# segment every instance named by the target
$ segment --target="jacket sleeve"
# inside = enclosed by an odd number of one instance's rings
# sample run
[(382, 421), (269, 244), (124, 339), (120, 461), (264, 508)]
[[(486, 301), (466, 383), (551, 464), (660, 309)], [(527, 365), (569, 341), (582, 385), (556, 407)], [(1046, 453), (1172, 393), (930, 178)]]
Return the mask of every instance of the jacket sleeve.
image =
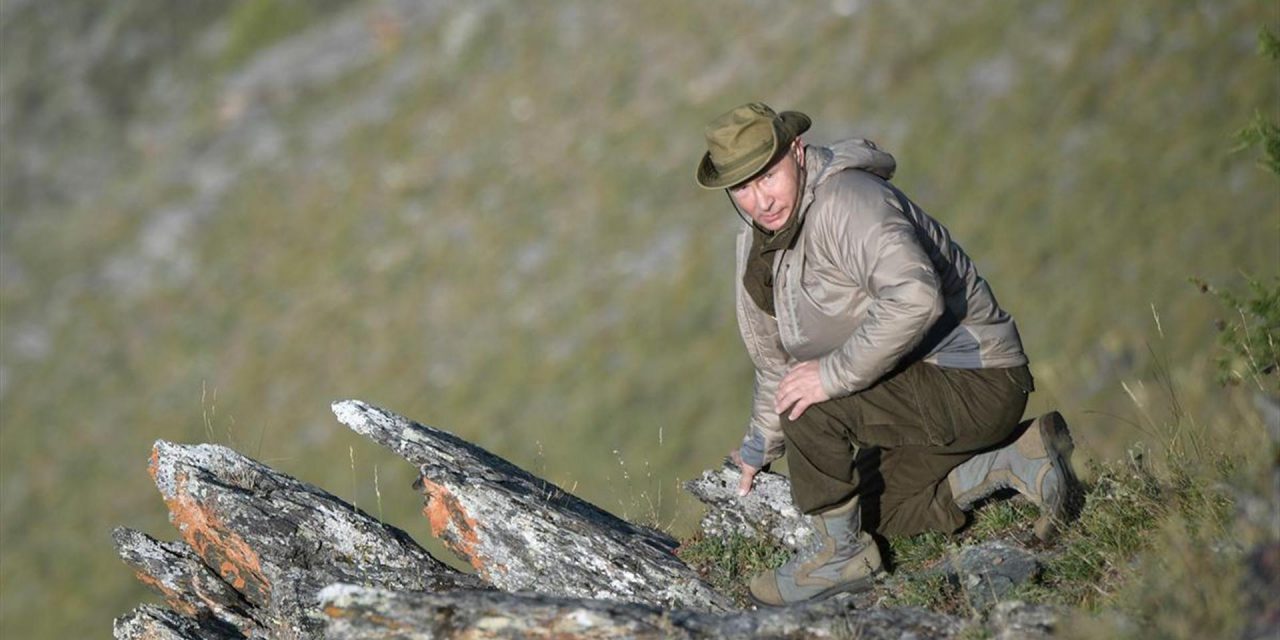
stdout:
[(787, 368), (789, 359), (783, 350), (776, 319), (768, 315), (751, 300), (742, 283), (742, 277), (750, 238), (739, 235), (739, 239), (735, 302), (740, 333), (755, 370), (751, 416), (739, 452), (744, 462), (755, 467), (762, 467), (783, 455), (785, 448), (779, 417), (774, 408), (777, 387)]
[(893, 205), (893, 192), (884, 184), (870, 185), (860, 179), (861, 188), (840, 187), (831, 202), (831, 206), (851, 208), (824, 217), (830, 226), (825, 234), (832, 257), (855, 283), (864, 289), (870, 301), (860, 322), (848, 340), (839, 348), (819, 359), (819, 370), (823, 388), (833, 399), (864, 390), (894, 368), (902, 358), (921, 341), (942, 313), (944, 304), (936, 271), (917, 237), (915, 228), (902, 211)]

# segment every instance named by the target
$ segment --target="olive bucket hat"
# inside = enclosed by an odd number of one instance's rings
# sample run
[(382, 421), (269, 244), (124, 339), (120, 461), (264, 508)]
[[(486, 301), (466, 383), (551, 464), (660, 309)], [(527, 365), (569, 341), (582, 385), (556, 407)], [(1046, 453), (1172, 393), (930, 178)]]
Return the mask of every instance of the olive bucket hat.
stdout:
[(696, 180), (701, 187), (708, 189), (720, 189), (732, 187), (753, 176), (786, 150), (792, 141), (811, 126), (810, 118), (799, 111), (785, 111), (779, 114), (763, 103), (753, 102), (735, 108), (711, 121), (706, 127), (705, 134), (708, 150), (697, 167)]

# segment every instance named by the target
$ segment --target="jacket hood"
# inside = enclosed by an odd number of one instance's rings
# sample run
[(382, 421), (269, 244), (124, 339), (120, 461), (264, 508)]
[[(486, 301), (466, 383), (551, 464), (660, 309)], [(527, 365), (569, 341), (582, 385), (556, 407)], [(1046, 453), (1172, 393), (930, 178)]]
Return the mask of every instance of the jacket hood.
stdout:
[(811, 147), (813, 162), (807, 177), (807, 190), (814, 188), (833, 175), (847, 169), (857, 169), (866, 171), (886, 180), (891, 179), (896, 169), (896, 162), (892, 155), (879, 149), (875, 143), (868, 140), (855, 138), (834, 143), (827, 147)]

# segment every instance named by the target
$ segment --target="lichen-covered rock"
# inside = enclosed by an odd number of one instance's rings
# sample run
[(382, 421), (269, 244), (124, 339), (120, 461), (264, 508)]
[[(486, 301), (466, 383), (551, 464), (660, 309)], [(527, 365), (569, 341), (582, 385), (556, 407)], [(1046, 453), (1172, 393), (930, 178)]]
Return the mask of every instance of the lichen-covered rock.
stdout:
[(189, 618), (209, 618), (218, 620), (248, 637), (265, 637), (266, 633), (259, 621), (253, 618), (254, 607), (237, 591), (224, 581), (211, 569), (183, 542), (161, 542), (143, 533), (118, 526), (112, 534), (118, 553), (125, 562), (133, 568), (138, 579), (163, 597), (170, 608)]
[(317, 634), (321, 623), (315, 597), (320, 588), (334, 582), (353, 582), (394, 589), (429, 591), (462, 588), (486, 588), (480, 579), (459, 572), (435, 559), (401, 530), (382, 523), (328, 492), (280, 473), (224, 447), (212, 445), (179, 445), (159, 440), (153, 450), (150, 471), (170, 511), (170, 519), (192, 551), (256, 609), (251, 614), (275, 636), (306, 637)]
[(752, 490), (747, 496), (737, 496), (737, 488), (741, 475), (736, 465), (727, 459), (721, 469), (704, 471), (698, 478), (685, 482), (684, 488), (708, 507), (700, 524), (703, 535), (726, 538), (734, 535), (769, 538), (788, 548), (798, 549), (804, 546), (814, 534), (810, 523), (793, 504), (789, 479), (779, 474), (763, 471), (756, 476)]
[(669, 611), (650, 605), (612, 601), (497, 592), (403, 593), (338, 584), (321, 591), (322, 606), (329, 621), (325, 636), (333, 640), (358, 640), (389, 638), (415, 639), (463, 637), (473, 640), (519, 638), (591, 639), (596, 638), (859, 638), (867, 640), (915, 640), (955, 637), (965, 626), (956, 618), (915, 608), (895, 608), (862, 610), (831, 600), (810, 605), (719, 614), (684, 610)]
[(997, 603), (991, 611), (986, 628), (993, 640), (1041, 640), (1051, 638), (1059, 623), (1062, 614), (1053, 607), (1046, 605), (1036, 605), (1014, 600)]
[(1023, 547), (1006, 541), (996, 540), (962, 548), (946, 557), (926, 575), (943, 575), (951, 582), (960, 586), (970, 606), (977, 611), (984, 611), (1011, 593), (1017, 586), (1034, 579), (1040, 574), (1041, 566), (1035, 554)]
[(628, 523), (489, 452), (447, 432), (422, 425), (385, 410), (354, 400), (333, 403), (332, 409), (341, 423), (397, 452), (420, 468), (418, 486), (424, 495), (426, 515), (433, 533), (493, 584), (507, 591), (535, 591), (551, 595), (620, 600), (676, 608), (723, 610), (732, 607), (730, 600), (712, 589), (673, 554), (678, 542), (663, 533)]
[(516, 594), (501, 592), (456, 592), (433, 594), (395, 592), (337, 583), (320, 592), (321, 606), (328, 620), (326, 637), (332, 640), (347, 640), (381, 638), (425, 639), (461, 637), (476, 640), (491, 638), (679, 638), (689, 636), (675, 628), (660, 608), (611, 600), (574, 599), (536, 594)]
[(143, 605), (116, 619), (113, 624), (113, 634), (116, 640), (246, 640), (245, 636), (232, 626), (213, 618), (190, 618), (170, 610), (149, 605)]

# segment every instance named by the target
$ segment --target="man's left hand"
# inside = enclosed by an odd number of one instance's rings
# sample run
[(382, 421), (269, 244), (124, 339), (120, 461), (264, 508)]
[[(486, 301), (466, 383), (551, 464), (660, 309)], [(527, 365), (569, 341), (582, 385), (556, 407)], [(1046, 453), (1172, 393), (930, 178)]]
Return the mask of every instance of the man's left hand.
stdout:
[(791, 368), (780, 382), (775, 397), (775, 410), (781, 415), (789, 409), (788, 420), (797, 420), (810, 405), (829, 400), (830, 397), (823, 388), (820, 377), (818, 361), (813, 360), (800, 363)]

